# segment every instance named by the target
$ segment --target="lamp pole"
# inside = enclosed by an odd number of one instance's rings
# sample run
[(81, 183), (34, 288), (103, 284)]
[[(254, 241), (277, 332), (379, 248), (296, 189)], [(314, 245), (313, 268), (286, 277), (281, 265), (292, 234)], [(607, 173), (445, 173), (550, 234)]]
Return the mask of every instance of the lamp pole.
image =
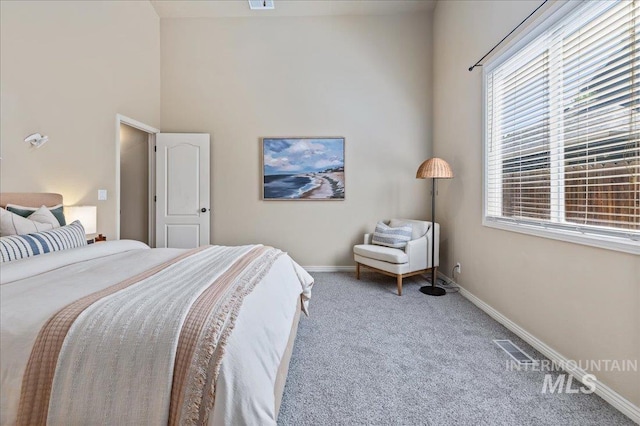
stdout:
[(425, 161), (420, 165), (416, 174), (416, 178), (423, 179), (428, 178), (432, 178), (432, 191), (431, 218), (432, 222), (431, 229), (431, 285), (421, 287), (420, 291), (425, 294), (433, 296), (441, 296), (446, 294), (446, 290), (436, 286), (435, 244), (435, 227), (436, 223), (435, 218), (435, 206), (436, 184), (436, 179), (440, 178), (449, 179), (454, 177), (451, 168), (447, 162), (437, 157), (433, 157)]
[(419, 289), (422, 293), (433, 296), (441, 296), (446, 294), (446, 290), (440, 287), (436, 286), (435, 252), (435, 203), (436, 183), (436, 179), (434, 176), (432, 179), (432, 195), (431, 216), (432, 220), (431, 231), (431, 286), (423, 286)]

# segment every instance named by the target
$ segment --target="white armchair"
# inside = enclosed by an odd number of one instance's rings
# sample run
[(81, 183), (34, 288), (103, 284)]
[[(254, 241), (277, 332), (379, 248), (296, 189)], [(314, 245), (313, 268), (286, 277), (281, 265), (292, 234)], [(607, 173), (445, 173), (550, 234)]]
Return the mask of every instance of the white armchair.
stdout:
[(402, 219), (392, 219), (388, 225), (392, 227), (397, 227), (407, 223), (412, 225), (412, 240), (408, 242), (404, 249), (393, 248), (371, 244), (372, 234), (364, 234), (364, 244), (354, 246), (354, 259), (356, 263), (356, 277), (360, 280), (360, 267), (364, 266), (383, 274), (396, 277), (398, 295), (402, 295), (402, 282), (403, 278), (423, 273), (431, 269), (431, 238), (435, 233), (435, 256), (434, 269), (439, 265), (439, 223), (432, 227), (432, 222)]

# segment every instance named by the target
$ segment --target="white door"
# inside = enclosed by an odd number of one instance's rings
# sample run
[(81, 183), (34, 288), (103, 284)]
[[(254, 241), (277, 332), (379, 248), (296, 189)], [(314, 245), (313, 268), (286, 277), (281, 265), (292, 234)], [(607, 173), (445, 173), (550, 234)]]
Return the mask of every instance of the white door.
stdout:
[(210, 134), (202, 134), (158, 133), (156, 139), (156, 247), (191, 248), (209, 244), (210, 234)]

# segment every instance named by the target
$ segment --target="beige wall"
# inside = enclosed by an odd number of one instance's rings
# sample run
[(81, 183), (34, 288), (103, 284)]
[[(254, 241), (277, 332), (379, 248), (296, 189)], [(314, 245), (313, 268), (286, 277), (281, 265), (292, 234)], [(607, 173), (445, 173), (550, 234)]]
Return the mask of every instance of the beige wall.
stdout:
[[(640, 262), (637, 256), (482, 227), (481, 222), (482, 166), (481, 69), (470, 73), (466, 69), (537, 5), (538, 1), (503, 2), (439, 1), (435, 11), (433, 61), (431, 60), (431, 15), (356, 17), (169, 19), (161, 23), (148, 2), (0, 2), (0, 154), (0, 191), (61, 191), (67, 204), (98, 204), (99, 232), (115, 235), (115, 114), (120, 113), (157, 127), (162, 117), (163, 132), (209, 132), (212, 136), (212, 241), (223, 245), (261, 242), (282, 247), (304, 265), (351, 265), (351, 246), (380, 219), (395, 216), (427, 218), (429, 182), (413, 179), (418, 165), (431, 154), (431, 70), (433, 62), (433, 130), (435, 153), (451, 163), (457, 178), (441, 182), (438, 209), (443, 235), (440, 249), (445, 273), (459, 260), (464, 272), (456, 279), (478, 297), (570, 359), (638, 359), (640, 355)], [(346, 136), (346, 202), (260, 202), (260, 136)], [(640, 374), (597, 372), (597, 377), (634, 403), (640, 406)], [(49, 135), (51, 142), (36, 151), (21, 140), (33, 131)], [(97, 188), (109, 189), (110, 199), (97, 202)]]
[[(459, 283), (482, 300), (568, 358), (575, 360), (638, 360), (640, 356), (640, 258), (634, 255), (482, 227), (482, 69), (468, 72), (469, 67), (538, 5), (538, 1), (505, 2), (501, 1), (439, 1), (436, 7), (434, 18), (434, 144), (435, 154), (449, 161), (456, 175), (455, 179), (441, 182), (437, 213), (442, 220), (441, 257), (445, 272), (449, 274), (456, 261), (462, 262), (463, 273), (456, 278)], [(640, 374), (625, 372), (594, 372), (598, 378), (636, 405), (640, 405)]]
[[(163, 19), (161, 23), (162, 67), (162, 129), (166, 132), (204, 132), (212, 135), (212, 242), (219, 244), (240, 244), (258, 242), (274, 245), (287, 251), (303, 265), (352, 265), (352, 245), (361, 240), (363, 232), (372, 230), (377, 220), (397, 216), (423, 218), (427, 216), (428, 182), (414, 179), (420, 163), (429, 156), (431, 143), (431, 17), (428, 13), (410, 16), (263, 18)], [(346, 140), (346, 201), (260, 201), (260, 138), (264, 136), (344, 136)]]
[(120, 238), (137, 240), (148, 243), (148, 233), (149, 219), (148, 215), (149, 189), (149, 154), (148, 133), (121, 123), (120, 130), (121, 149), (120, 154), (120, 174), (121, 178), (120, 183), (121, 190), (120, 195)]
[[(115, 167), (116, 114), (120, 113), (151, 125), (159, 126), (160, 90), (159, 56), (160, 52), (159, 19), (148, 2), (80, 1), (7, 2), (0, 2), (0, 103), (1, 113), (0, 130), (1, 151), (0, 191), (46, 191), (63, 193), (65, 204), (86, 204), (98, 206), (98, 231), (114, 239), (116, 214), (115, 191)], [(50, 141), (40, 149), (32, 149), (22, 140), (34, 131), (49, 135)], [(98, 188), (109, 190), (109, 201), (97, 201)]]

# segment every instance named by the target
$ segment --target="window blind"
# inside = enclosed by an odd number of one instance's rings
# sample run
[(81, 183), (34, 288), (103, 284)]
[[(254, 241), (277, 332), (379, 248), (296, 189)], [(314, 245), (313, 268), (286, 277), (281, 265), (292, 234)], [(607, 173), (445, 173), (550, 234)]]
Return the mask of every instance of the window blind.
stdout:
[(485, 89), (486, 133), (485, 220), (496, 221), (640, 241), (640, 54), (640, 1), (585, 2), (560, 19), (513, 54), (485, 70)]

